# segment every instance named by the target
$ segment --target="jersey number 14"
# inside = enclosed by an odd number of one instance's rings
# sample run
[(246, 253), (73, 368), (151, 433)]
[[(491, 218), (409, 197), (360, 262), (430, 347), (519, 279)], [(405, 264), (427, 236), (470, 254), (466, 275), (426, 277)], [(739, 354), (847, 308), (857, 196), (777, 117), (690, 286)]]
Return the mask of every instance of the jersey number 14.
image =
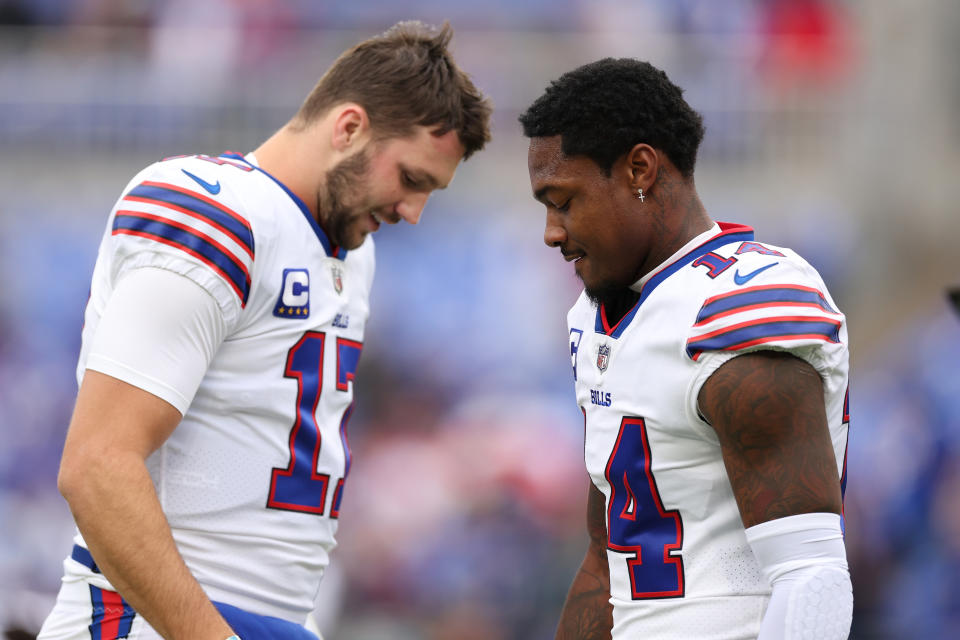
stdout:
[(637, 417), (623, 417), (617, 439), (606, 466), (605, 475), (610, 487), (607, 517), (609, 550), (628, 555), (627, 564), (633, 600), (680, 597), (684, 596), (684, 571), (682, 558), (671, 554), (682, 548), (683, 526), (678, 511), (664, 509), (651, 468), (651, 453), (644, 419)]

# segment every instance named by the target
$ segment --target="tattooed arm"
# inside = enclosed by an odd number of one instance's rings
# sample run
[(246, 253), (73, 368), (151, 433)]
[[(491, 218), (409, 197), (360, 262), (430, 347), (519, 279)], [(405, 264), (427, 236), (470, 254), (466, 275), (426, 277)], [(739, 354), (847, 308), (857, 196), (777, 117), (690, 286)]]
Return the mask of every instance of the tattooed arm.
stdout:
[(609, 601), (610, 594), (609, 568), (606, 554), (607, 536), (604, 495), (590, 482), (587, 510), (587, 525), (590, 541), (586, 555), (568, 593), (556, 634), (556, 640), (587, 640), (610, 639), (612, 624), (612, 606)]
[(803, 629), (813, 629), (817, 638), (824, 640), (846, 640), (852, 617), (852, 590), (842, 534), (840, 480), (826, 417), (822, 382), (817, 372), (806, 362), (783, 352), (765, 351), (739, 356), (723, 364), (705, 383), (699, 395), (699, 408), (717, 432), (724, 461), (745, 529), (746, 538), (772, 591), (759, 631), (759, 640), (791, 640), (802, 637)]
[(818, 512), (841, 513), (841, 501), (839, 475), (827, 425), (822, 384), (819, 374), (806, 362), (784, 352), (760, 351), (736, 357), (722, 365), (704, 384), (699, 395), (699, 407), (718, 434), (725, 465), (745, 527), (790, 515)]

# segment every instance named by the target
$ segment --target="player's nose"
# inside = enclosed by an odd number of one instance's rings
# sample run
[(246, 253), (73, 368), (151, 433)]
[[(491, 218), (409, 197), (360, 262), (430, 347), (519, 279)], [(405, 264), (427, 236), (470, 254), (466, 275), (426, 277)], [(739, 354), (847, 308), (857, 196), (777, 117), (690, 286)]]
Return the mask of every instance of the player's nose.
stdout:
[(548, 211), (546, 218), (544, 234), (544, 243), (550, 247), (556, 247), (562, 245), (566, 239), (566, 232), (560, 221), (558, 216)]
[(418, 223), (429, 196), (429, 194), (423, 194), (417, 193), (408, 195), (400, 202), (396, 205), (396, 211), (400, 218), (409, 223), (414, 225)]

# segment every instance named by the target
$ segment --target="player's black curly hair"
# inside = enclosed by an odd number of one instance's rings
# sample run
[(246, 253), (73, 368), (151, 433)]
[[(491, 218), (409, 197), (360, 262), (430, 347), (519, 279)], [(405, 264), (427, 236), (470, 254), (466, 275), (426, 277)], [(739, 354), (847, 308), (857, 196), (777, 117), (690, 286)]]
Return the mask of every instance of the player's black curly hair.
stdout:
[(519, 118), (526, 137), (548, 137), (561, 134), (562, 150), (567, 155), (583, 155), (592, 159), (609, 175), (615, 161), (638, 143), (645, 143), (664, 152), (681, 173), (688, 178), (693, 175), (697, 151), (704, 134), (702, 117), (688, 105), (682, 97), (683, 90), (669, 80), (666, 73), (646, 62), (627, 58), (604, 58), (566, 73), (551, 83), (544, 93)]

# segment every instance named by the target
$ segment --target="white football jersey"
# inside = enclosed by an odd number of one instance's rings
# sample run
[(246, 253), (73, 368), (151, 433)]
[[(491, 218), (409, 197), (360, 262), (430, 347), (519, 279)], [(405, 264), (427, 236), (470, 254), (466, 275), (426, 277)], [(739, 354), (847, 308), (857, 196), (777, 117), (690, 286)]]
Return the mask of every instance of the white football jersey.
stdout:
[(846, 322), (816, 271), (793, 251), (755, 242), (751, 228), (723, 223), (694, 239), (636, 286), (640, 301), (612, 328), (603, 311), (582, 294), (568, 316), (577, 400), (585, 415), (585, 462), (592, 481), (606, 497), (609, 565), (614, 621), (613, 638), (756, 639), (770, 590), (749, 547), (714, 430), (699, 415), (696, 400), (703, 383), (722, 363), (739, 354), (759, 349), (787, 350), (813, 365), (824, 380), (826, 412), (838, 467), (844, 476), (847, 430), (846, 401), (848, 361)]
[[(353, 380), (360, 355), (374, 269), (374, 243), (368, 238), (360, 248), (349, 252), (333, 246), (301, 200), (256, 165), (252, 155), (226, 154), (219, 157), (193, 156), (168, 159), (150, 166), (133, 178), (110, 215), (96, 265), (85, 320), (77, 378), (82, 378), (98, 321), (119, 278), (131, 269), (148, 266), (172, 270), (195, 281), (218, 302), (227, 331), (177, 429), (146, 461), (161, 504), (185, 562), (212, 600), (302, 623), (311, 609), (334, 542), (344, 483), (351, 465), (345, 429), (353, 406)], [(102, 588), (110, 588), (101, 575), (87, 577)]]

